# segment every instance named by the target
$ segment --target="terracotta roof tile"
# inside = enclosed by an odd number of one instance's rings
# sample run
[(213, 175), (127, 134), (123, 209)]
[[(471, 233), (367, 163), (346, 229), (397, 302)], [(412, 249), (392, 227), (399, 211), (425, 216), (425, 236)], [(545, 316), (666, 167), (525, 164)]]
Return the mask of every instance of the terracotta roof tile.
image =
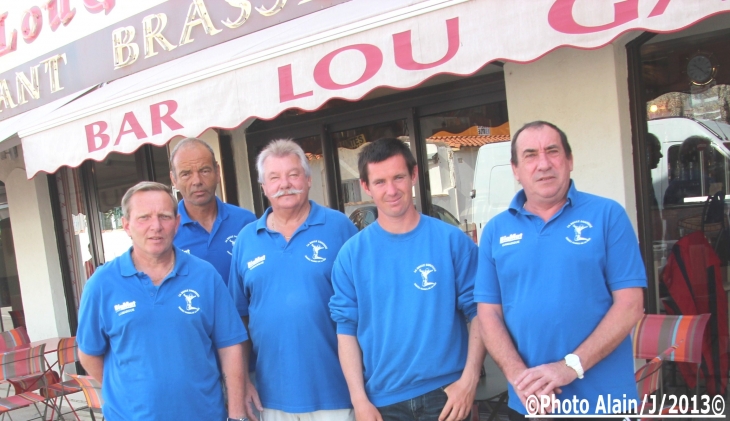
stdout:
[(446, 136), (430, 137), (426, 139), (427, 143), (443, 143), (453, 148), (468, 147), (479, 147), (486, 144), (504, 142), (511, 140), (509, 135), (455, 135), (453, 136)]

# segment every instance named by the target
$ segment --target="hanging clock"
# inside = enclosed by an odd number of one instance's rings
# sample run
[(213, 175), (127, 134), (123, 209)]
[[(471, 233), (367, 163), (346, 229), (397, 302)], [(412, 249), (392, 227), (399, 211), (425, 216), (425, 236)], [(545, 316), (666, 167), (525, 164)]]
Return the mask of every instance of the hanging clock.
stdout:
[(687, 65), (687, 74), (692, 84), (701, 86), (708, 84), (715, 79), (716, 67), (711, 60), (706, 54), (699, 53), (689, 58)]

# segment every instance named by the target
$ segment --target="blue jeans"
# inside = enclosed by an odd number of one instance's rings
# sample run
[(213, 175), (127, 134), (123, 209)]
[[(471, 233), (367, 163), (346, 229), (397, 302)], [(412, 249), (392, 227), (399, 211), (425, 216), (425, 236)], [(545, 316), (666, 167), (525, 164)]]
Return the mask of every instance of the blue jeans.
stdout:
[(377, 408), (379, 411), (384, 421), (438, 421), (438, 418), (444, 407), (447, 401), (447, 396), (442, 387), (412, 399), (389, 405)]

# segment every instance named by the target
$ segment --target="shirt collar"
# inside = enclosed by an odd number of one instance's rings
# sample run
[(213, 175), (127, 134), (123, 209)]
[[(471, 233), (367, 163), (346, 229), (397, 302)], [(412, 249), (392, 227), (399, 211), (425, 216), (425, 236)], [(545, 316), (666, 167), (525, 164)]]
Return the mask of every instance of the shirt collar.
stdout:
[[(509, 206), (509, 210), (513, 212), (519, 212), (523, 211), (525, 203), (527, 201), (524, 189), (522, 189), (515, 195), (511, 202)], [(578, 197), (578, 192), (575, 187), (575, 183), (571, 178), (570, 182), (570, 186), (566, 196), (567, 198), (566, 204), (562, 207), (568, 206), (566, 205), (574, 206), (576, 201)]]
[[(184, 200), (181, 200), (178, 204), (178, 213), (181, 217), (181, 226), (189, 223), (197, 222), (190, 218), (184, 205)], [(216, 220), (223, 220), (227, 219), (228, 215), (228, 209), (225, 207), (223, 202), (216, 196), (215, 198), (217, 205), (217, 213)]]
[[(310, 210), (309, 214), (301, 227), (297, 229), (297, 231), (304, 230), (313, 225), (323, 225), (326, 220), (326, 215), (325, 208), (319, 205), (313, 201), (309, 199), (310, 206)], [(272, 211), (272, 207), (268, 207), (262, 216), (256, 223), (256, 231), (267, 229), (267, 225), (266, 223), (268, 216)]]
[[(190, 259), (190, 255), (182, 251), (176, 247), (172, 247), (175, 253), (175, 263), (170, 275), (171, 277), (177, 275), (188, 275), (188, 263)], [(130, 247), (124, 254), (119, 257), (120, 261), (120, 270), (122, 276), (128, 277), (136, 275), (138, 272), (133, 262), (131, 255), (133, 247)]]

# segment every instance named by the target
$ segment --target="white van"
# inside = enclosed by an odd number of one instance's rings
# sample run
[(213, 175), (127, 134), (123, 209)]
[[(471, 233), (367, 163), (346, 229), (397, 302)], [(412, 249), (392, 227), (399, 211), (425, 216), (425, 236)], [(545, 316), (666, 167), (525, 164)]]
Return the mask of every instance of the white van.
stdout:
[(488, 221), (501, 212), (507, 209), (516, 192), (520, 190), (519, 184), (515, 180), (510, 163), (511, 151), (511, 141), (487, 144), (479, 147), (475, 168), (472, 195), (472, 219), (476, 226), (478, 242), (480, 241), (482, 231)]

